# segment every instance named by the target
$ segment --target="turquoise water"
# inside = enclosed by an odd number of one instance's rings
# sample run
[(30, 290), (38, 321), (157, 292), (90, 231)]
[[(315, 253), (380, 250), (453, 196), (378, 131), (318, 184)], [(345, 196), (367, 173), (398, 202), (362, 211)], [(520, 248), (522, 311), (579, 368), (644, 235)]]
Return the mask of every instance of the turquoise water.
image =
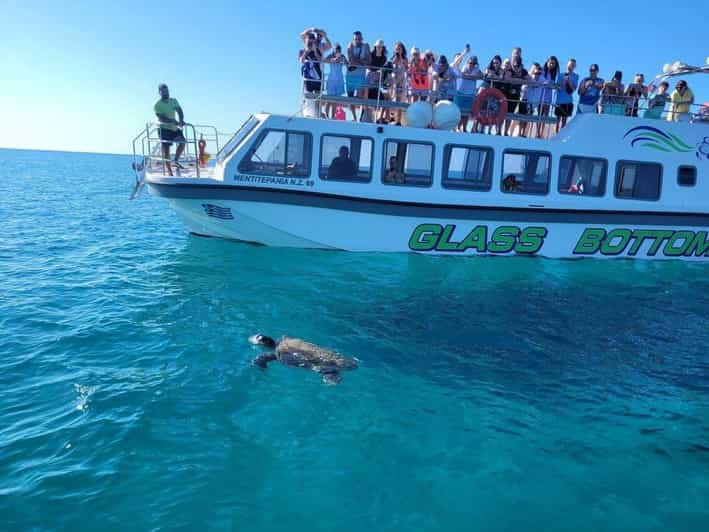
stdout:
[[(5, 530), (415, 530), (706, 530), (709, 524), (709, 266), (674, 263), (472, 259), (274, 249), (188, 236), (164, 201), (145, 195), (135, 202), (126, 201), (132, 184), (128, 157), (0, 150), (0, 529)], [(363, 360), (337, 387), (323, 386), (316, 374), (272, 364), (265, 373), (249, 365), (257, 351), (246, 340), (254, 332), (297, 335)]]

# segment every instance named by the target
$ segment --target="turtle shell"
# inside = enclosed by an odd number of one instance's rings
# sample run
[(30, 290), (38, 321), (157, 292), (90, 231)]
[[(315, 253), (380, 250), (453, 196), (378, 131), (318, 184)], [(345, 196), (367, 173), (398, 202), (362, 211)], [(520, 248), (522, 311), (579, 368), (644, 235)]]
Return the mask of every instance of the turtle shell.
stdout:
[(296, 338), (283, 337), (279, 342), (276, 348), (276, 356), (283, 364), (293, 366), (308, 368), (327, 366), (331, 366), (338, 369), (353, 369), (357, 366), (354, 360), (346, 358), (335, 351), (323, 348), (312, 343)]

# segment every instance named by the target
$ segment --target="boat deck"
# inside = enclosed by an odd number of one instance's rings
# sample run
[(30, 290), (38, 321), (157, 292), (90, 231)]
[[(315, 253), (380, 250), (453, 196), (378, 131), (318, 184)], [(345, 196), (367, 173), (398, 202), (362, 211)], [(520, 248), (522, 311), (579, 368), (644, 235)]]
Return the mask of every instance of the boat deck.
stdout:
[[(205, 165), (199, 165), (195, 157), (190, 156), (181, 158), (180, 163), (181, 168), (178, 168), (173, 161), (171, 164), (172, 171), (175, 177), (180, 177), (193, 179), (202, 178), (212, 178), (215, 171), (216, 164), (213, 158)], [(161, 157), (149, 157), (145, 169), (146, 174), (152, 175), (169, 176), (164, 161)]]

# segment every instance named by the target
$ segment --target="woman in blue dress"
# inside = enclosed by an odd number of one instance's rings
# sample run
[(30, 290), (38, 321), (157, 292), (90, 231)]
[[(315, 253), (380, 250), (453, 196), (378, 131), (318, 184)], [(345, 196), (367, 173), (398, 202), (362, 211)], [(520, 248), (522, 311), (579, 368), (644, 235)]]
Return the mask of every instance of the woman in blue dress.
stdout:
[[(340, 44), (336, 43), (334, 48), (334, 52), (328, 56), (325, 60), (329, 65), (329, 74), (326, 83), (327, 96), (341, 96), (345, 93), (344, 68), (347, 64), (347, 60), (343, 54)], [(330, 118), (334, 118), (335, 104), (328, 102), (326, 105), (326, 113)]]

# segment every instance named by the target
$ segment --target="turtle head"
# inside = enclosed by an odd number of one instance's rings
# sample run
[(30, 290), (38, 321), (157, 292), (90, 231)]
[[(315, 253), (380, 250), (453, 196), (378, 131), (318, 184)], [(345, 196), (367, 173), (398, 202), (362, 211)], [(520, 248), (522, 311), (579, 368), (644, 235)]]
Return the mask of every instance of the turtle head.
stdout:
[(260, 334), (255, 334), (249, 338), (249, 342), (255, 345), (260, 345), (269, 348), (276, 348), (276, 341), (270, 337)]

